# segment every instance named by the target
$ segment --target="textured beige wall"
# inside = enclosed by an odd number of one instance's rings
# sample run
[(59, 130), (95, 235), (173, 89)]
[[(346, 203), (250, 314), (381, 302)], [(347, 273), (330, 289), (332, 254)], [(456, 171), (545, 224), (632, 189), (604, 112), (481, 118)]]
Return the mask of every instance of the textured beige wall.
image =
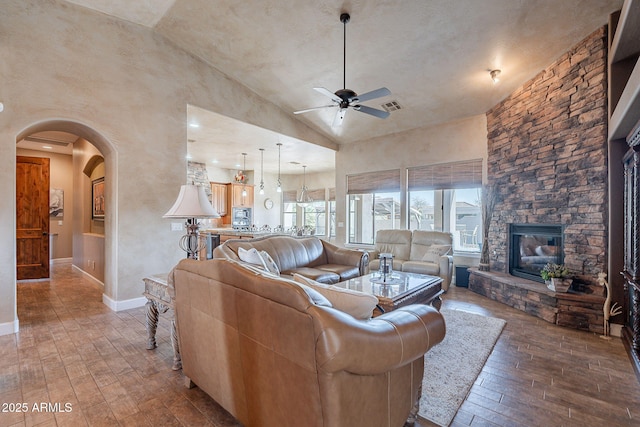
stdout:
[[(406, 190), (406, 175), (403, 171), (408, 167), (482, 158), (484, 162), (482, 175), (486, 177), (487, 141), (486, 115), (480, 115), (431, 127), (420, 128), (360, 143), (341, 146), (336, 155), (336, 210), (337, 222), (344, 222), (344, 227), (336, 227), (336, 242), (343, 245), (346, 240), (346, 175), (378, 170), (402, 169), (402, 189)], [(401, 194), (402, 200), (406, 194)]]
[(147, 275), (167, 271), (183, 256), (168, 222), (161, 217), (172, 204), (179, 188), (186, 180), (186, 113), (188, 103), (300, 139), (325, 145), (332, 143), (233, 80), (185, 53), (144, 27), (116, 20), (80, 7), (56, 1), (4, 0), (0, 17), (0, 96), (5, 108), (0, 115), (0, 197), (7, 202), (0, 206), (0, 319), (0, 333), (16, 321), (15, 274), (15, 169), (16, 137), (45, 129), (70, 131), (92, 142), (106, 158), (107, 202), (110, 208), (105, 219), (105, 295), (109, 300), (118, 302), (140, 297), (143, 289), (142, 278)]

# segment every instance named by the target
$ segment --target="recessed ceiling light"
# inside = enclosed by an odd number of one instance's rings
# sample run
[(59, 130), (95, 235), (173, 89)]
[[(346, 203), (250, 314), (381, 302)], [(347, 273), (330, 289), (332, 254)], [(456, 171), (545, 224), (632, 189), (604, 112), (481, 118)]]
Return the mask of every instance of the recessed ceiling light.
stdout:
[(216, 164), (220, 162), (216, 159), (212, 159), (211, 162), (211, 163)]
[(189, 154), (187, 154), (186, 157), (187, 160), (191, 160), (192, 158), (193, 157)]
[(54, 147), (46, 145), (41, 147), (44, 149), (49, 149), (49, 150), (53, 148)]
[(197, 123), (193, 122), (189, 124), (190, 127), (194, 128), (198, 128), (201, 126)]

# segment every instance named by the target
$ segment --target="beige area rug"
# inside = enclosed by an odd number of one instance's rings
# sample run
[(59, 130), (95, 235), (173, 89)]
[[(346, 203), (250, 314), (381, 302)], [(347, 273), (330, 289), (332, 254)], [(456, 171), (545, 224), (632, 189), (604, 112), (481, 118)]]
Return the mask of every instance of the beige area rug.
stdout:
[(449, 426), (458, 410), (483, 367), (506, 323), (503, 319), (483, 316), (463, 311), (442, 309), (446, 324), (446, 334), (444, 340), (425, 354), (425, 365), (422, 394), (419, 415), (441, 426)]

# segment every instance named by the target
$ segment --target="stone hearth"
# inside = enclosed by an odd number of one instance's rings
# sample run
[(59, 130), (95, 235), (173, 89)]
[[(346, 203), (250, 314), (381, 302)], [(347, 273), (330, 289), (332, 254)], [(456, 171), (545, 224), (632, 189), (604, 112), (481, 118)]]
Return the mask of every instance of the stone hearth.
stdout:
[(528, 313), (556, 325), (603, 334), (604, 328), (603, 306), (605, 298), (599, 295), (576, 293), (559, 293), (548, 290), (545, 284), (499, 272), (488, 272), (470, 268), (469, 289), (474, 292)]

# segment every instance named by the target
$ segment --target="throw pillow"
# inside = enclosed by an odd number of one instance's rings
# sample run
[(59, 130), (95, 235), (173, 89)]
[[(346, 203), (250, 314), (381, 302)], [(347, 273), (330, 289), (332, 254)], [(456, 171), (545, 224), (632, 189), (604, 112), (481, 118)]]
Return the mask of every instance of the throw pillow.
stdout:
[(273, 259), (269, 254), (269, 253), (263, 250), (264, 251), (260, 251), (260, 254), (268, 271), (274, 274), (279, 276), (280, 275), (280, 271), (278, 266)]
[(451, 250), (451, 245), (432, 245), (427, 251), (421, 260), (424, 261), (434, 263), (438, 263), (441, 256), (450, 254)]
[(300, 283), (295, 283), (305, 291), (314, 304), (319, 306), (334, 307), (329, 300), (317, 291), (310, 287)]
[(363, 320), (371, 318), (372, 313), (378, 303), (378, 299), (374, 295), (366, 293), (338, 287), (336, 286), (323, 284), (295, 273), (293, 275), (294, 281), (306, 285), (315, 290), (329, 300), (333, 307), (339, 310), (349, 314), (355, 318)]
[(241, 247), (238, 250), (238, 256), (240, 260), (247, 263), (256, 265), (265, 270), (269, 271), (260, 253), (254, 248), (247, 250)]

